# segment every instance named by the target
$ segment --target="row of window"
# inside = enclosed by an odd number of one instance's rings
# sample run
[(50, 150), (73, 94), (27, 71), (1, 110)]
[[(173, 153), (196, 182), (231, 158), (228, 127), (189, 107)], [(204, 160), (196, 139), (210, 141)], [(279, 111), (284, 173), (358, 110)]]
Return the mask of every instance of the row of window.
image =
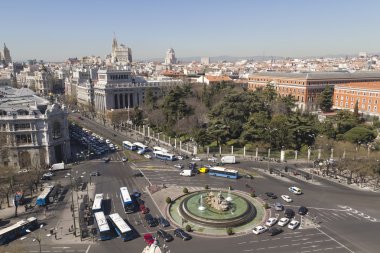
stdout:
[(21, 144), (32, 143), (32, 139), (30, 134), (19, 134), (21, 135), (16, 135), (16, 142), (17, 144)]
[(29, 123), (26, 123), (22, 124), (15, 124), (14, 127), (15, 131), (20, 130), (26, 129), (30, 129), (31, 128), (31, 124)]
[[(353, 109), (354, 107), (354, 103), (351, 102), (349, 107), (348, 102), (345, 102), (345, 103), (344, 107), (346, 108), (350, 108)], [(340, 107), (343, 107), (343, 102), (342, 100), (339, 104), (338, 101), (336, 101), (335, 104), (336, 106), (340, 105)], [(361, 104), (361, 106), (360, 106), (362, 110), (365, 110), (366, 109), (366, 105), (365, 104)], [(377, 112), (378, 111), (378, 107), (376, 106), (373, 107), (373, 112)], [(367, 111), (371, 112), (371, 105), (368, 105), (367, 107)]]
[(337, 92), (347, 94), (353, 94), (358, 95), (367, 96), (367, 93), (370, 97), (374, 96), (372, 97), (379, 97), (380, 95), (380, 93), (376, 92), (366, 92), (354, 91), (350, 91), (337, 89)]
[[(363, 99), (358, 98), (356, 99), (359, 103), (361, 100), (363, 104), (364, 103), (366, 102), (366, 98), (361, 98)], [(350, 97), (351, 102), (352, 101), (355, 101), (355, 98), (354, 97)], [(372, 103), (372, 99), (368, 99), (368, 103), (372, 104), (370, 103)], [(377, 99), (373, 101), (375, 102), (373, 103), (378, 104), (378, 100)], [(342, 96), (340, 96), (340, 100), (344, 100), (344, 97)], [(349, 99), (349, 96), (346, 96), (346, 101), (350, 100)], [(337, 94), (336, 97), (337, 101), (339, 98), (339, 97)]]
[(128, 79), (128, 75), (124, 74), (119, 74), (115, 75), (109, 75), (109, 78), (112, 80), (121, 80)]

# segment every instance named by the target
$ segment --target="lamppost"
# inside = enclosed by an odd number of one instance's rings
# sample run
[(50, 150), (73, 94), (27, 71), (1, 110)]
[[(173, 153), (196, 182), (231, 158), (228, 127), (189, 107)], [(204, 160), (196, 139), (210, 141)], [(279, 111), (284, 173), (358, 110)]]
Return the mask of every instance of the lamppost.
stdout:
[[(35, 233), (28, 229), (26, 229), (27, 234), (28, 233), (30, 233), (34, 236), (30, 237), (34, 240), (32, 241), (37, 241), (39, 245), (39, 251), (40, 253), (42, 252), (41, 247), (41, 240), (42, 242), (41, 234), (41, 230), (39, 230), (39, 232), (37, 236)], [(41, 224), (40, 227), (40, 229), (43, 227), (43, 224)]]
[(75, 216), (74, 199), (74, 189), (72, 179), (72, 169), (70, 169), (70, 175), (71, 191), (71, 197), (72, 203), (71, 207), (73, 220), (74, 228), (74, 235), (76, 238), (76, 223)]
[(268, 151), (268, 156), (267, 167), (268, 172), (269, 170), (269, 163), (270, 159), (271, 143), (272, 136), (271, 136), (273, 132), (279, 130), (276, 128), (266, 127), (268, 128), (264, 128), (269, 132), (269, 146), (270, 144)]

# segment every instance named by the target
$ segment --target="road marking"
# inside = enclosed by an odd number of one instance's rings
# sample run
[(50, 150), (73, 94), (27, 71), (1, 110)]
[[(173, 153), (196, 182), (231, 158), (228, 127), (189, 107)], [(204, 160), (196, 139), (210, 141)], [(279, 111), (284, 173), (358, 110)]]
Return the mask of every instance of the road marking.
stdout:
[(85, 253), (88, 253), (90, 249), (91, 245), (88, 245), (88, 246)]
[(321, 251), (323, 249), (316, 249), (314, 250), (312, 251), (314, 252)]
[(273, 249), (279, 247), (277, 246), (272, 246), (268, 247), (268, 249)]
[(282, 246), (278, 246), (281, 247), (288, 247), (290, 245), (280, 245)]
[(248, 242), (241, 242), (237, 244), (241, 245), (242, 244), (246, 244)]
[(316, 228), (317, 230), (324, 234), (331, 239), (343, 247), (349, 251), (349, 252), (354, 253), (354, 252), (347, 247), (341, 243), (339, 242), (335, 239), (323, 231), (318, 228)]
[(242, 251), (249, 252), (250, 252), (254, 250), (255, 249), (247, 249)]
[(260, 241), (258, 241), (251, 241), (248, 243), (256, 243)]
[(325, 250), (331, 250), (335, 248), (326, 248), (323, 250), (327, 251)]

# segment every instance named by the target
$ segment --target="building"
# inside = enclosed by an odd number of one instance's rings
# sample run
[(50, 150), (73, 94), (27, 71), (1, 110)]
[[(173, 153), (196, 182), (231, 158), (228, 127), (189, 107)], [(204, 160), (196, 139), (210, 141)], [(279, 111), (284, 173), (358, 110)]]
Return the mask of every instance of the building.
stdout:
[(12, 59), (10, 53), (10, 51), (6, 46), (4, 42), (3, 56), (2, 57), (5, 64), (6, 65), (7, 65), (12, 62)]
[(232, 84), (234, 83), (232, 79), (229, 77), (225, 75), (218, 76), (208, 75), (201, 75), (200, 77), (196, 79), (196, 82), (200, 83), (204, 83), (208, 85), (218, 84), (223, 82), (227, 84)]
[(165, 64), (176, 64), (177, 62), (177, 60), (175, 56), (175, 52), (174, 49), (171, 48), (167, 50), (165, 60)]
[(380, 116), (380, 73), (378, 73), (378, 80), (374, 82), (369, 82), (369, 80), (362, 80), (363, 82), (352, 83), (339, 85), (335, 85), (334, 91), (333, 108), (336, 109), (347, 109), (354, 112), (355, 105), (358, 101), (358, 108), (359, 112), (364, 114), (376, 116)]
[(285, 96), (289, 95), (293, 96), (299, 109), (304, 110), (317, 110), (317, 98), (327, 85), (333, 88), (337, 85), (347, 85), (352, 86), (362, 82), (377, 83), (380, 81), (380, 76), (378, 72), (356, 72), (352, 73), (348, 72), (317, 72), (295, 73), (273, 72), (263, 72), (261, 73), (256, 73), (249, 76), (248, 85), (248, 90), (253, 90), (264, 87), (267, 85), (272, 85), (280, 96)]
[(132, 53), (131, 48), (130, 48), (123, 44), (118, 45), (118, 43), (116, 37), (113, 38), (112, 46), (112, 50), (111, 54), (112, 62), (115, 63), (125, 64), (132, 63)]
[(210, 63), (210, 57), (202, 57), (201, 60), (201, 64), (204, 65), (209, 65)]
[(66, 108), (56, 104), (50, 105), (48, 101), (35, 95), (33, 91), (27, 88), (18, 89), (9, 87), (0, 87), (0, 125), (2, 141), (0, 160), (2, 167), (13, 169), (38, 168), (58, 162), (67, 161), (71, 158), (70, 141), (67, 118), (68, 112)]

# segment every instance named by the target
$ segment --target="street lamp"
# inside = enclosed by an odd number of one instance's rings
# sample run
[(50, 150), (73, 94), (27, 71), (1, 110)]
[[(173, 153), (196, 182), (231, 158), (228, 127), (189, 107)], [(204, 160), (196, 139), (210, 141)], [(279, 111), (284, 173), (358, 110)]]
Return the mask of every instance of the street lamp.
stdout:
[[(28, 229), (24, 230), (28, 233), (31, 233), (35, 236), (31, 237), (34, 240), (32, 241), (37, 241), (39, 245), (39, 251), (40, 253), (42, 252), (41, 247), (41, 239), (42, 241), (41, 234), (41, 229), (38, 234), (37, 236), (35, 233)], [(40, 227), (40, 229), (45, 225), (41, 224)]]

